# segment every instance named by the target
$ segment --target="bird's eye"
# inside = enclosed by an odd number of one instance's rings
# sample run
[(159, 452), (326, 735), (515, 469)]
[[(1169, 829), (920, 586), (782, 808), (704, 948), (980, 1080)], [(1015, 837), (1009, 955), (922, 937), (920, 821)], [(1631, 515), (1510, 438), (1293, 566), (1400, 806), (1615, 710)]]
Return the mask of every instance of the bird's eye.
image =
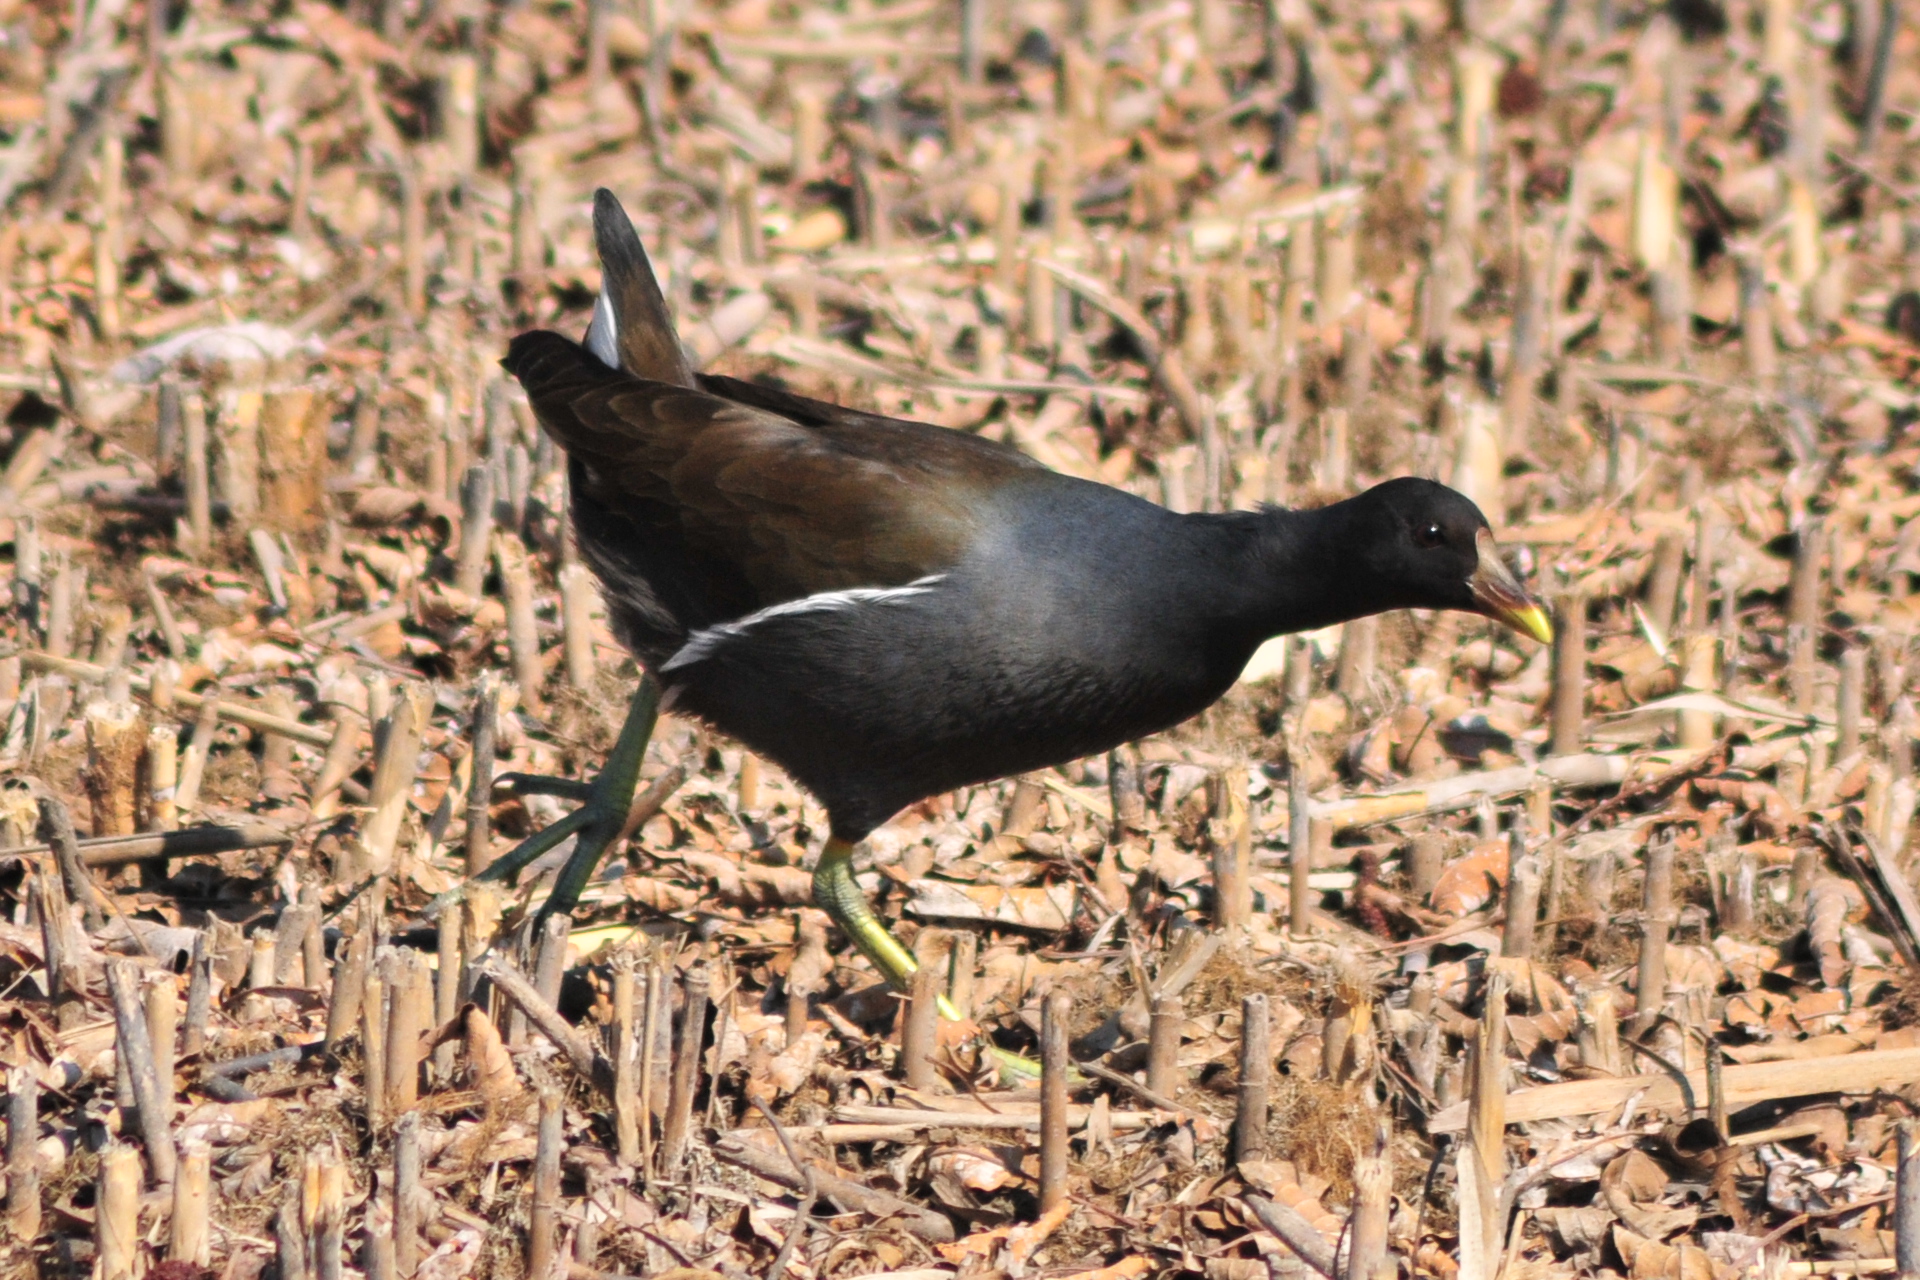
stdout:
[(1415, 532), (1415, 540), (1420, 547), (1427, 548), (1439, 547), (1446, 541), (1444, 532), (1437, 523), (1429, 522), (1422, 526), (1418, 527)]

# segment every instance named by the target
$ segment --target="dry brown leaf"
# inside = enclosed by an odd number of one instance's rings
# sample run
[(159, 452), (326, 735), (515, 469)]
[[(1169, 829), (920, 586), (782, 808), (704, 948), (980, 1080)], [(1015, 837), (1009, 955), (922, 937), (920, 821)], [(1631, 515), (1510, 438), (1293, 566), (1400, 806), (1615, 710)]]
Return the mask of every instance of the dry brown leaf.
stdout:
[(1429, 897), (1432, 908), (1442, 915), (1457, 917), (1476, 910), (1490, 902), (1497, 891), (1505, 887), (1508, 874), (1509, 846), (1505, 838), (1476, 845), (1467, 855), (1450, 863), (1444, 868)]
[(1733, 1271), (1713, 1262), (1704, 1249), (1695, 1244), (1684, 1242), (1672, 1245), (1649, 1239), (1621, 1226), (1614, 1228), (1614, 1244), (1628, 1265), (1629, 1280), (1733, 1280)]
[(500, 1034), (486, 1014), (476, 1006), (469, 1005), (465, 1011), (466, 1051), (475, 1089), (489, 1102), (503, 1102), (516, 1096), (524, 1089)]
[(994, 1153), (976, 1148), (954, 1148), (935, 1152), (926, 1159), (929, 1175), (950, 1177), (973, 1191), (990, 1192), (1023, 1183), (1025, 1179), (1020, 1173), (1009, 1169)]

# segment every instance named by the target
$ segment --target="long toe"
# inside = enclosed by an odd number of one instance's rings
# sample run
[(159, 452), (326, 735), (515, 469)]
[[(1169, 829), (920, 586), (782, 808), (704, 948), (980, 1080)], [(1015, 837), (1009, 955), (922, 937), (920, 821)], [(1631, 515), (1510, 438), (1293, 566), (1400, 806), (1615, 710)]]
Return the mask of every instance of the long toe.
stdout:
[(643, 675), (622, 730), (600, 773), (591, 783), (522, 773), (502, 774), (491, 782), (496, 788), (505, 783), (512, 794), (556, 796), (580, 801), (580, 808), (533, 834), (464, 883), (436, 897), (427, 910), (434, 915), (463, 899), (473, 883), (507, 883), (572, 836), (576, 841), (536, 919), (536, 928), (553, 914), (571, 914), (605, 853), (636, 826), (636, 813), (651, 799), (656, 807), (672, 789), (672, 779), (663, 779), (635, 804), (640, 768), (659, 711), (660, 687), (652, 677)]

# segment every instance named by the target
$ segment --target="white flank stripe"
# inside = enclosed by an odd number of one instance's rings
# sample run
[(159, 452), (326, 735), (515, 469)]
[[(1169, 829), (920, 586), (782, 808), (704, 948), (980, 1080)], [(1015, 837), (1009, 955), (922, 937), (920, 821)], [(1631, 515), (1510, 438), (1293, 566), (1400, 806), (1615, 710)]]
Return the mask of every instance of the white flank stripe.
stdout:
[(604, 283), (597, 297), (593, 314), (584, 342), (586, 349), (610, 369), (619, 370), (617, 338), (618, 324)]
[(743, 635), (754, 626), (774, 618), (811, 613), (849, 610), (865, 605), (897, 602), (927, 593), (946, 576), (937, 574), (924, 577), (898, 588), (856, 588), (824, 592), (770, 606), (739, 619), (699, 630), (691, 634), (681, 648), (660, 668), (664, 674), (706, 659), (727, 641)]

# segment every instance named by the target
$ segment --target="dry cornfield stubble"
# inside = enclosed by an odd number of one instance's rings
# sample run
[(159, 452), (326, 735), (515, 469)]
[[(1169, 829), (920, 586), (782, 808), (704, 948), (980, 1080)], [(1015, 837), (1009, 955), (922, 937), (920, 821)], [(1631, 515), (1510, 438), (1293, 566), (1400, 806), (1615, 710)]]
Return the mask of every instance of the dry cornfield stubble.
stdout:
[[(1695, 1278), (1920, 1272), (1920, 903), (1913, 886), (1914, 634), (1920, 627), (1920, 41), (1892, 0), (1583, 1), (788, 3), (0, 0), (0, 526), (12, 603), (0, 625), (0, 1061), (7, 1069), (5, 1273), (54, 1277), (868, 1276)], [(1557, 611), (1552, 651), (1457, 614), (1390, 615), (1265, 648), (1230, 697), (1190, 725), (1102, 758), (926, 801), (875, 833), (861, 881), (947, 994), (999, 1046), (1081, 1065), (1041, 1090), (890, 994), (808, 897), (824, 814), (778, 771), (694, 722), (665, 717), (643, 767), (643, 823), (593, 883), (570, 931), (528, 927), (558, 861), (431, 917), (426, 904), (565, 810), (505, 773), (592, 776), (636, 677), (566, 532), (566, 468), (497, 359), (522, 328), (584, 329), (598, 285), (590, 195), (604, 185), (634, 213), (697, 366), (1014, 443), (1049, 466), (1192, 511), (1325, 502), (1399, 473), (1439, 477), (1475, 498)]]

